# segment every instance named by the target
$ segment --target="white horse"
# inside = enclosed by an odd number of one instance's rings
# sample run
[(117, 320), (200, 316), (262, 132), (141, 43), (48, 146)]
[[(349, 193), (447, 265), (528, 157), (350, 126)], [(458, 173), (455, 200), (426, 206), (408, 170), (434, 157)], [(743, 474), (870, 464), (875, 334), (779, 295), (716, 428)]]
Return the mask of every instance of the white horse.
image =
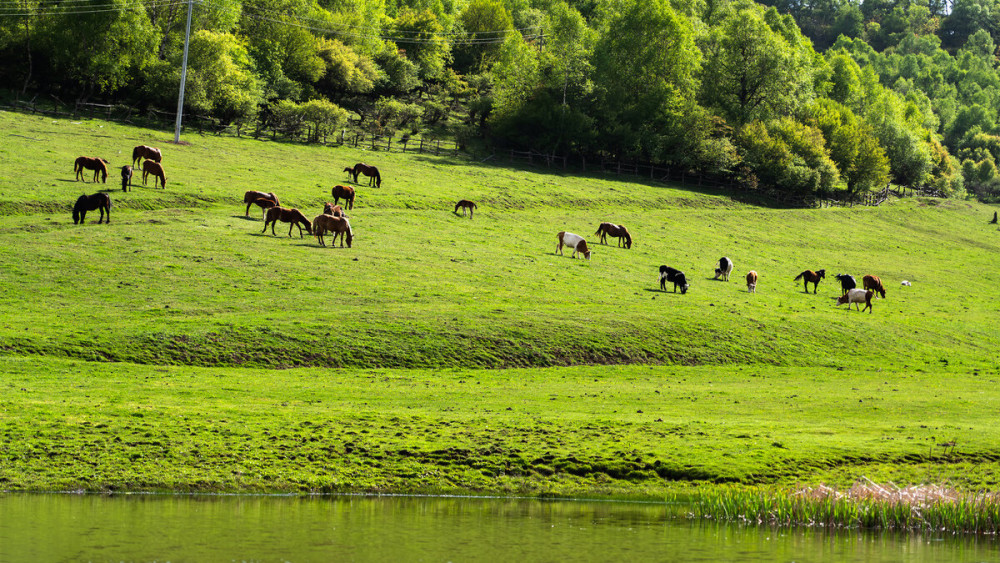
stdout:
[(574, 249), (572, 257), (576, 258), (577, 253), (581, 254), (589, 261), (591, 253), (584, 238), (575, 234), (567, 232), (560, 232), (557, 234), (558, 240), (557, 253), (563, 255), (562, 249), (564, 245)]

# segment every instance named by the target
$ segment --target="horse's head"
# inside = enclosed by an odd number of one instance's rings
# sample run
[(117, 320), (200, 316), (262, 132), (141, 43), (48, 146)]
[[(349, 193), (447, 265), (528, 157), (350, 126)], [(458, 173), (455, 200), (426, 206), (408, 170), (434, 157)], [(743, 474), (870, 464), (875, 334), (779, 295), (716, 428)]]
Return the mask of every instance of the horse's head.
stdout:
[(352, 247), (353, 236), (353, 232), (349, 227), (346, 233), (346, 243), (348, 248)]
[(816, 273), (821, 279), (825, 279), (825, 269), (819, 269), (821, 270), (817, 270)]

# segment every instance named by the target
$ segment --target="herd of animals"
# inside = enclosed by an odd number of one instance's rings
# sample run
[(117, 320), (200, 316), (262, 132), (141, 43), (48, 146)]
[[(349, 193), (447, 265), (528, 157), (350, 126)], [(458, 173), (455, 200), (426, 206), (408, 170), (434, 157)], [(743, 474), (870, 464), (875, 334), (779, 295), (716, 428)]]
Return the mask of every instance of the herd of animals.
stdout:
[[(288, 237), (297, 226), (301, 239), (304, 231), (317, 238), (320, 245), (325, 246), (324, 236), (332, 232), (332, 245), (340, 238), (340, 246), (352, 247), (353, 233), (348, 217), (340, 203), (341, 198), (348, 210), (353, 210), (356, 194), (351, 186), (336, 185), (330, 190), (334, 203), (325, 203), (322, 213), (310, 220), (299, 209), (280, 206), (279, 198), (272, 192), (246, 191), (244, 195), (245, 216), (249, 217), (250, 208), (255, 205), (262, 210), (264, 222), (263, 234), (270, 228), (274, 236), (277, 222), (289, 223)], [(872, 302), (879, 294), (884, 300), (886, 292), (879, 276), (867, 275), (862, 278), (863, 287), (859, 289), (855, 278), (848, 274), (836, 274), (842, 290), (836, 305), (848, 304), (848, 311), (854, 303), (856, 310), (872, 312)], [(141, 161), (142, 181), (145, 186), (149, 175), (154, 176), (154, 189), (158, 185), (165, 188), (166, 178), (162, 163), (162, 152), (156, 148), (140, 145), (133, 148), (131, 165), (121, 166), (122, 191), (129, 191), (135, 165)], [(111, 199), (107, 193), (80, 196), (73, 209), (74, 223), (84, 223), (87, 211), (100, 210), (101, 216), (99, 223), (104, 222), (105, 213), (110, 224)], [(572, 257), (582, 256), (589, 260), (592, 255), (585, 237), (561, 230), (557, 235), (557, 254), (563, 255), (563, 247), (572, 248)], [(74, 168), (76, 179), (85, 181), (83, 169), (94, 170), (93, 182), (97, 182), (98, 176), (106, 183), (108, 161), (102, 158), (81, 156), (76, 159)], [(607, 237), (617, 238), (619, 247), (631, 249), (633, 239), (625, 226), (603, 221), (596, 231), (600, 243), (607, 244)], [(668, 283), (672, 283), (674, 294), (679, 288), (682, 295), (687, 293), (690, 285), (684, 272), (663, 264), (659, 269), (661, 290), (666, 292)], [(368, 186), (381, 187), (381, 175), (377, 167), (358, 162), (354, 167), (345, 167), (344, 171), (357, 183), (360, 174), (369, 178)], [(804, 290), (808, 294), (808, 284), (813, 283), (813, 294), (817, 293), (819, 282), (827, 276), (824, 269), (802, 271), (793, 281), (803, 280)], [(735, 264), (727, 256), (719, 259), (714, 279), (728, 281)], [(462, 199), (454, 206), (455, 215), (460, 210), (471, 219), (477, 206), (473, 201)], [(745, 275), (747, 292), (756, 293), (758, 274), (752, 270)]]

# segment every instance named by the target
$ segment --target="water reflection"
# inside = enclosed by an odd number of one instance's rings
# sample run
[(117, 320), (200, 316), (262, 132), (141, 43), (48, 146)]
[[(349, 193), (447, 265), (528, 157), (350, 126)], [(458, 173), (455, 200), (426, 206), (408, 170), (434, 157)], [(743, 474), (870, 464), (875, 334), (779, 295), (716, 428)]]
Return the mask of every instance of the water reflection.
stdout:
[(399, 497), (290, 497), (140, 495), (111, 496), (54, 494), (44, 495), (0, 495), (0, 561), (468, 561), (676, 561), (915, 562), (994, 561), (1000, 554), (994, 538), (852, 533), (828, 533), (821, 530), (777, 530), (692, 521), (680, 516), (681, 507), (658, 504), (550, 501), (510, 499)]

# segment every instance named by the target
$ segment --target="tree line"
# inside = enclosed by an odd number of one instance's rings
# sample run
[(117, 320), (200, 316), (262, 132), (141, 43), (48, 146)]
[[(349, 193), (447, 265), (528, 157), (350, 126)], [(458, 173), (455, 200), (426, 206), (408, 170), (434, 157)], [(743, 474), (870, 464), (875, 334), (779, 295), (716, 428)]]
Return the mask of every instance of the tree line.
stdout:
[[(351, 124), (375, 135), (422, 133), (500, 148), (637, 161), (728, 177), (750, 188), (761, 186), (795, 195), (854, 198), (892, 182), (960, 197), (970, 193), (986, 200), (1000, 200), (998, 108), (1000, 95), (996, 41), (1000, 31), (1000, 0), (818, 0), (813, 2), (728, 0), (200, 0), (193, 5), (184, 108), (238, 129), (265, 123), (271, 130), (306, 131), (316, 142)], [(184, 0), (13, 0), (0, 3), (0, 74), (9, 93), (77, 101), (98, 101), (168, 111), (177, 107), (188, 3)]]

